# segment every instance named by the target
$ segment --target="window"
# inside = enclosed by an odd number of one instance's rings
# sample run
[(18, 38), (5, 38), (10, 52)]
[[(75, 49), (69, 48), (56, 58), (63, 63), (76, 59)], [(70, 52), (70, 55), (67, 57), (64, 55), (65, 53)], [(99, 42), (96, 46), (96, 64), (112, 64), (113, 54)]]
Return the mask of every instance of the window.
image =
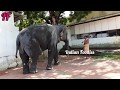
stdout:
[(77, 34), (77, 39), (83, 39), (83, 35), (81, 34)]
[(96, 32), (92, 33), (89, 34), (90, 38), (96, 38), (97, 36)]
[(102, 37), (101, 32), (96, 32), (96, 38), (101, 38)]
[(79, 34), (75, 35), (77, 36), (77, 39), (84, 39), (84, 36), (89, 36), (89, 34), (85, 33), (87, 34)]
[(97, 32), (91, 33), (89, 34), (90, 38), (99, 38), (104, 37), (108, 37), (108, 35), (107, 31), (103, 31), (101, 32)]
[(117, 32), (117, 36), (120, 36), (120, 29), (118, 29)]
[(101, 32), (102, 37), (108, 37), (108, 32), (106, 31), (102, 31), (104, 32)]
[(108, 30), (108, 36), (110, 37), (118, 35), (117, 34), (117, 30), (110, 30), (109, 32)]
[(108, 35), (108, 33), (102, 33), (102, 37), (107, 37)]

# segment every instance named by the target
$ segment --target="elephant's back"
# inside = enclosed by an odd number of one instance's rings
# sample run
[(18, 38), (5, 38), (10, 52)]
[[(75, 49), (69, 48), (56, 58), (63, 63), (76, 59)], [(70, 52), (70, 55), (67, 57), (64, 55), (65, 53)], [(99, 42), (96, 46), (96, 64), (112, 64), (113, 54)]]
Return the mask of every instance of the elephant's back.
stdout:
[(47, 24), (35, 24), (28, 27), (29, 30), (37, 30), (37, 29), (41, 30), (44, 29), (40, 27), (45, 27), (43, 28), (47, 27)]
[(21, 32), (21, 36), (20, 39), (21, 37), (22, 47), (23, 47), (27, 48), (31, 46), (29, 45), (33, 45), (32, 44), (31, 40), (35, 38), (39, 44), (41, 48), (43, 51), (49, 48), (47, 47), (50, 45), (51, 41), (51, 34), (52, 36), (50, 29), (49, 31), (50, 28), (51, 27), (46, 24), (42, 24), (38, 25), (40, 24), (34, 24), (36, 25), (32, 25), (25, 30)]

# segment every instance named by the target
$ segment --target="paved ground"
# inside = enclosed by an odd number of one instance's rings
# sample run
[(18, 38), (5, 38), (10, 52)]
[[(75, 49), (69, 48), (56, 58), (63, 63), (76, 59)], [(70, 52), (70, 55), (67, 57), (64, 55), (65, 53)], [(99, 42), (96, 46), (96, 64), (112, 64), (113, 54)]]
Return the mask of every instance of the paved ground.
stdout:
[(67, 56), (62, 56), (60, 57), (61, 63), (61, 65), (57, 66), (52, 66), (55, 68), (52, 70), (45, 70), (47, 63), (47, 61), (41, 62), (40, 60), (38, 63), (38, 73), (34, 74), (30, 74), (24, 75), (22, 73), (22, 67), (18, 67), (9, 69), (5, 71), (0, 72), (0, 79), (120, 79), (120, 61), (118, 60), (96, 60), (91, 58), (89, 59), (84, 59), (84, 57), (77, 56), (73, 56), (65, 57)]

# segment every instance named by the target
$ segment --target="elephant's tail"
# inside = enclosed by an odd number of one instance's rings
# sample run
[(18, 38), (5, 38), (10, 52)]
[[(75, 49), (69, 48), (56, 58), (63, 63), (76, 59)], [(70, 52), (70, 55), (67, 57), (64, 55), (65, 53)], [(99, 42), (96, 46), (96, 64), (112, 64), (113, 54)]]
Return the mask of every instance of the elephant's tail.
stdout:
[(18, 58), (17, 55), (18, 50), (19, 50), (20, 45), (19, 34), (16, 40), (16, 53), (15, 57)]

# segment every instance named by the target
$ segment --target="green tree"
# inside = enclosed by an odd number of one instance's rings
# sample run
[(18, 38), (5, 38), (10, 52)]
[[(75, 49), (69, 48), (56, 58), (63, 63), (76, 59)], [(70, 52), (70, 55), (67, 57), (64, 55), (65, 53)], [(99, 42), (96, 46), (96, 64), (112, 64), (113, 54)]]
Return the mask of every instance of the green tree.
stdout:
[(45, 17), (46, 13), (45, 11), (24, 11), (24, 16), (25, 14), (26, 18), (21, 19), (19, 24), (16, 24), (16, 26), (18, 26), (21, 31), (22, 29), (27, 27), (33, 24), (42, 23), (46, 23), (44, 22), (44, 18), (47, 18), (48, 17)]
[[(28, 16), (25, 18), (21, 19), (19, 24), (16, 24), (16, 27), (17, 25), (20, 29), (21, 31), (22, 29), (34, 24), (42, 23), (46, 23), (56, 25), (60, 23), (66, 25), (67, 25), (68, 21), (70, 23), (75, 22), (75, 23), (80, 21), (81, 19), (82, 18), (83, 18), (91, 12), (92, 11), (70, 11), (70, 14), (68, 18), (64, 17), (64, 15), (65, 11), (24, 11), (24, 15)], [(47, 15), (48, 14), (50, 15)]]
[(69, 20), (69, 22), (75, 21), (76, 23), (79, 22), (79, 21), (90, 13), (92, 12), (90, 11), (70, 11), (70, 17), (68, 18)]

